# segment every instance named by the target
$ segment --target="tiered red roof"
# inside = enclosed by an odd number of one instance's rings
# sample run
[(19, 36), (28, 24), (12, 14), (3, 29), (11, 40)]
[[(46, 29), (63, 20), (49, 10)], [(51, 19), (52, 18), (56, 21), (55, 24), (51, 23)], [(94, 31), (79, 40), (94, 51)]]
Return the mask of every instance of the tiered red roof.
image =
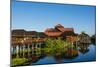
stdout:
[(49, 28), (45, 30), (45, 34), (49, 36), (59, 36), (64, 33), (67, 32), (65, 33), (69, 32), (73, 32), (74, 34), (74, 29), (72, 28), (63, 28), (65, 27), (60, 24), (59, 24), (54, 27), (56, 28)]

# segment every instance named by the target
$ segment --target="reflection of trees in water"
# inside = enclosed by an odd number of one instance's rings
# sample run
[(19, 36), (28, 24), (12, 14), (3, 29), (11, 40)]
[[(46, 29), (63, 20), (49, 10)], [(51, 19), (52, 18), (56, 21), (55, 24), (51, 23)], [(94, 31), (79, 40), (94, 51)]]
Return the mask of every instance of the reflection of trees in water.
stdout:
[(96, 35), (92, 35), (91, 37), (91, 41), (95, 46), (96, 44)]
[(66, 50), (68, 51), (64, 54), (64, 58), (69, 59), (73, 59), (77, 57), (78, 55), (78, 50), (76, 49), (69, 49), (71, 50)]
[[(31, 63), (35, 63), (39, 61), (41, 59), (45, 58), (46, 54), (45, 56), (44, 52), (41, 51), (38, 53), (35, 52), (32, 56), (31, 59), (32, 57), (32, 62)], [(32, 65), (33, 65), (34, 64), (32, 64)]]
[(90, 51), (88, 50), (90, 49), (84, 49), (86, 50), (78, 50), (82, 53), (85, 54)]
[(78, 44), (79, 50), (80, 52), (84, 54), (88, 52), (89, 52), (89, 48), (88, 48), (90, 44), (80, 44), (79, 46)]
[(55, 55), (55, 58), (56, 60), (61, 62), (61, 60), (62, 58), (67, 59), (73, 59), (77, 57), (78, 55), (78, 51), (79, 50), (70, 48), (64, 52), (63, 53), (59, 55)]
[(57, 63), (61, 63), (62, 61), (63, 55), (62, 54), (60, 55), (55, 55), (54, 57)]

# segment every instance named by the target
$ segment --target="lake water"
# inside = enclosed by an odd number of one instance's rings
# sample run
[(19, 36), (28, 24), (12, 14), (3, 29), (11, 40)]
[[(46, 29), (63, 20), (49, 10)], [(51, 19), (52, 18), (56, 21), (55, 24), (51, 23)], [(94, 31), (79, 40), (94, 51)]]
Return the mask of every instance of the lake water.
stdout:
[(74, 57), (70, 58), (62, 57), (55, 57), (51, 55), (47, 56), (48, 55), (43, 55), (34, 61), (35, 60), (32, 61), (30, 65), (34, 65), (43, 64), (53, 64), (62, 63), (66, 63), (79, 62), (91, 61), (95, 61), (96, 59), (96, 45), (95, 44), (91, 44), (87, 46), (83, 46), (81, 49), (78, 49), (78, 55)]

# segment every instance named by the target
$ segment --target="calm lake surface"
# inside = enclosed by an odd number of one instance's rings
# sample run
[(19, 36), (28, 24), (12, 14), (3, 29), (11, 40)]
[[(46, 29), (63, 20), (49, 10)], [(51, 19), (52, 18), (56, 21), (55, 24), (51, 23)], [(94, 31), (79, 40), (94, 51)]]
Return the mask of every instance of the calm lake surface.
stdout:
[(51, 55), (52, 56), (43, 55), (34, 61), (35, 60), (32, 61), (30, 65), (34, 65), (43, 64), (51, 64), (64, 63), (78, 62), (91, 61), (95, 61), (96, 59), (96, 45), (94, 44), (90, 44), (90, 45), (82, 47), (82, 49), (78, 48), (78, 55), (74, 57), (70, 58), (56, 57), (55, 57)]

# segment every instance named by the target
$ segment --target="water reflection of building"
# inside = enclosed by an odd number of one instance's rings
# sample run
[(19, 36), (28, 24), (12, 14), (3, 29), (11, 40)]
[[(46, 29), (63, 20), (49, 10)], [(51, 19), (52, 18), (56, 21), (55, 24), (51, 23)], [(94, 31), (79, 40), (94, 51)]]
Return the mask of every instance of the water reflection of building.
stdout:
[(89, 52), (89, 47), (88, 49), (89, 45), (90, 44), (82, 44), (77, 47), (79, 47), (79, 51), (84, 54), (88, 52)]
[(67, 50), (67, 51), (64, 56), (64, 58), (68, 59), (72, 59), (77, 57), (78, 55), (79, 54), (77, 49), (71, 49)]

